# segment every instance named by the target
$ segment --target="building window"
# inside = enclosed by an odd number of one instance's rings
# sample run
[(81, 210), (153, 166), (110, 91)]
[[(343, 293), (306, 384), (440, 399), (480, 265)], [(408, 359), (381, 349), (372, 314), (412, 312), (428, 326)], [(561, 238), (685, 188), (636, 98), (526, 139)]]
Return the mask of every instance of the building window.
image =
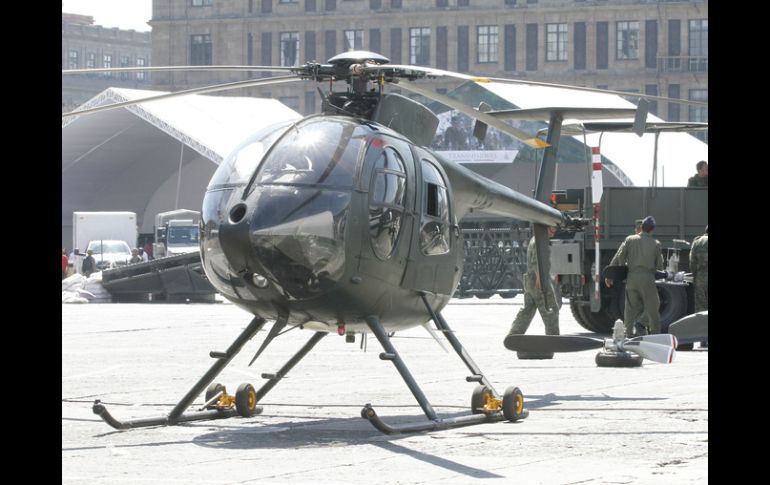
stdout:
[[(680, 104), (675, 102), (668, 102), (668, 121), (680, 121)], [(668, 89), (668, 95), (667, 97), (675, 99), (680, 99), (680, 84), (669, 84)]]
[[(103, 68), (112, 68), (112, 55), (106, 54), (104, 55), (103, 56)], [(110, 72), (106, 72), (102, 74), (105, 77), (111, 77), (111, 73)]]
[(280, 66), (297, 66), (298, 64), (299, 36), (297, 32), (282, 32), (280, 35)]
[[(137, 58), (136, 61), (136, 66), (139, 67), (145, 67), (146, 63), (145, 59), (143, 58)], [(146, 78), (146, 73), (144, 72), (137, 72), (136, 77), (136, 79), (140, 81), (144, 81)]]
[(391, 63), (395, 63), (397, 64), (401, 63), (402, 55), (402, 32), (401, 28), (390, 28), (390, 55)]
[[(708, 122), (708, 106), (697, 106), (689, 105), (689, 121), (698, 122)], [(689, 92), (689, 100), (695, 101), (708, 102), (708, 89), (691, 89)], [(707, 132), (697, 132), (693, 135), (705, 142), (708, 142)]]
[(279, 3), (284, 4), (298, 3), (298, 0), (279, 0)]
[(526, 24), (526, 71), (536, 71), (538, 62), (538, 24)]
[(616, 23), (617, 46), (616, 59), (621, 60), (638, 59), (639, 24), (637, 21), (621, 21)]
[(457, 71), (465, 72), (469, 70), (469, 26), (457, 26)]
[(689, 21), (689, 70), (692, 72), (707, 72), (708, 64), (708, 19), (697, 19)]
[[(649, 95), (658, 96), (658, 86), (655, 84), (645, 84), (645, 94)], [(650, 113), (657, 116), (658, 114), (658, 100), (649, 100), (648, 111)]]
[(410, 28), (410, 64), (429, 66), (430, 60), (430, 28), (426, 27), (422, 27), (418, 28)]
[(344, 30), (345, 46), (345, 50), (362, 50), (364, 45), (364, 30)]
[(197, 34), (191, 36), (190, 63), (192, 65), (212, 65), (212, 46), (210, 34)]
[(394, 9), (398, 8), (402, 8), (402, 0), (391, 0), (391, 8)]
[(79, 66), (79, 54), (77, 50), (70, 50), (68, 56), (68, 69), (77, 69)]
[(458, 0), (457, 5), (459, 7), (468, 7), (469, 5), (469, 0)]
[(477, 59), (478, 63), (498, 63), (498, 26), (477, 26), (477, 50), (478, 48)]
[(586, 70), (586, 22), (575, 22), (574, 25), (573, 43), (574, 55), (574, 68), (577, 70)]
[[(121, 56), (120, 59), (120, 67), (130, 67), (130, 58), (127, 56)], [(120, 75), (120, 79), (123, 80), (128, 80), (130, 76), (130, 72), (121, 72)]]
[(596, 69), (608, 69), (608, 52), (609, 48), (608, 33), (608, 22), (604, 21), (596, 22)]
[(212, 0), (192, 0), (192, 5), (193, 7), (210, 6), (212, 5)]
[(568, 28), (566, 23), (561, 23), (559, 24), (546, 24), (546, 61), (567, 61), (567, 42)]
[(445, 26), (436, 26), (436, 52), (435, 67), (439, 69), (448, 69), (448, 28)]
[(86, 64), (86, 68), (87, 68), (91, 69), (96, 68), (96, 54), (92, 52), (88, 52), (90, 53), (87, 53)]

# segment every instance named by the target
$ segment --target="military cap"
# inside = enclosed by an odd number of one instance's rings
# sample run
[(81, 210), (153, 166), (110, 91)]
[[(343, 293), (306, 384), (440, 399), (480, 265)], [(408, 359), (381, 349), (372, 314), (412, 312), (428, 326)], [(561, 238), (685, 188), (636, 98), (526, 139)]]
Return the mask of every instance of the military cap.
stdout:
[(653, 216), (648, 216), (644, 218), (642, 222), (642, 226), (652, 227), (656, 227), (656, 222)]

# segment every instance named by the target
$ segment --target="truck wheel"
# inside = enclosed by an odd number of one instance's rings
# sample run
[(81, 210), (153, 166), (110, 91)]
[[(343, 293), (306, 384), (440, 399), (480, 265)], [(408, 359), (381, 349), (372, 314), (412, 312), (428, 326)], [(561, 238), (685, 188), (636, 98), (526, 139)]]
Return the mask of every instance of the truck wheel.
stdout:
[(585, 328), (597, 333), (607, 334), (612, 333), (615, 320), (610, 317), (606, 310), (601, 310), (598, 312), (592, 312), (589, 305), (584, 305), (579, 308), (579, 310), (587, 324)]
[(584, 309), (588, 307), (586, 304), (577, 302), (570, 302), (570, 307), (572, 314), (579, 325), (588, 330), (592, 332), (600, 332), (600, 329), (594, 326), (586, 317)]
[(663, 285), (659, 285), (657, 288), (660, 300), (660, 308), (659, 306), (661, 329), (661, 333), (667, 333), (669, 325), (686, 315), (687, 307), (687, 295), (686, 290), (683, 286)]

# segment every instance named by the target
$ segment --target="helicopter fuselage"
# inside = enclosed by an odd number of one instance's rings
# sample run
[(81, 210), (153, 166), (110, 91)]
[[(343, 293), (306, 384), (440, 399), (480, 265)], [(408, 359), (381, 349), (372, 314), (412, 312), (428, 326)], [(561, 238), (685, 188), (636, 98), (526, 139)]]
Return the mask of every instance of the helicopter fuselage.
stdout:
[(440, 311), (448, 302), (462, 274), (462, 248), (449, 179), (436, 155), (377, 123), (352, 117), (316, 115), (294, 122), (286, 122), (262, 130), (245, 141), (222, 163), (209, 184), (203, 201), (201, 251), (204, 269), (211, 283), (227, 298), (246, 310), (269, 319), (286, 318), (289, 323), (317, 330), (334, 331), (344, 325), (346, 333), (366, 330), (365, 317), (375, 315), (389, 332), (424, 323), (431, 317), (420, 296), (425, 295), (433, 311)]

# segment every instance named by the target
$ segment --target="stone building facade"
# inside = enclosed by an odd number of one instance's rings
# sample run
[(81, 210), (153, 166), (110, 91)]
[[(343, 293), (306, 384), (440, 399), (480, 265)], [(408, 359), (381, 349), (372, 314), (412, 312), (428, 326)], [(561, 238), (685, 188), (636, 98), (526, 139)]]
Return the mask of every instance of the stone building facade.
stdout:
[[(412, 63), (466, 73), (588, 86), (688, 99), (708, 101), (708, 1), (622, 0), (196, 0), (154, 0), (152, 18), (152, 56), (156, 65), (214, 64), (297, 65), (313, 59), (321, 62), (350, 48), (376, 51), (390, 58), (392, 63)], [(276, 97), (302, 113), (313, 113), (321, 107), (315, 84), (302, 83), (241, 90), (232, 94)], [(156, 74), (152, 80), (156, 89), (169, 90), (269, 75), (262, 73), (191, 73)], [(667, 120), (708, 121), (707, 108), (652, 101), (650, 111)], [(455, 87), (458, 83), (445, 80), (435, 85), (440, 92)]]
[[(151, 66), (151, 36), (149, 32), (138, 32), (134, 30), (124, 30), (93, 25), (93, 17), (75, 14), (62, 13), (62, 69), (79, 69), (90, 68)], [(139, 89), (151, 89), (150, 73), (122, 73), (100, 74), (62, 76), (62, 112), (71, 110), (109, 87), (121, 87)]]

